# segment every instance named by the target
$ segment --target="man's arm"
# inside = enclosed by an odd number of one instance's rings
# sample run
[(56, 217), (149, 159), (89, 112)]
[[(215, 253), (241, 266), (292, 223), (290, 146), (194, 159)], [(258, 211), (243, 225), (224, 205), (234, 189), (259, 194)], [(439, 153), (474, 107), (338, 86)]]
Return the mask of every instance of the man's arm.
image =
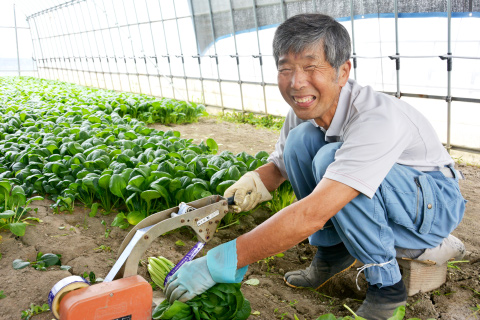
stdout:
[(239, 237), (236, 242), (237, 254), (237, 269), (262, 259), (284, 251), (299, 243), (323, 227), (325, 223), (339, 211), (348, 203), (358, 195), (358, 191), (346, 185), (336, 181), (328, 179), (322, 179), (321, 181), (310, 195), (303, 199), (285, 208), (277, 213), (253, 230)]
[[(281, 210), (252, 231), (232, 241), (225, 243), (210, 250), (206, 256), (186, 263), (168, 282), (166, 288), (166, 297), (172, 304), (174, 300), (186, 301), (210, 288), (216, 283), (239, 283), (244, 276), (246, 271), (245, 266), (249, 264), (283, 251), (292, 247), (323, 227), (325, 223), (349, 202), (360, 193), (356, 190), (336, 181), (324, 178), (309, 196)], [(262, 169), (263, 174), (274, 168), (268, 167)], [(192, 275), (202, 274), (202, 277)], [(273, 179), (273, 183), (280, 180)]]
[(275, 190), (286, 180), (282, 175), (280, 171), (277, 167), (273, 162), (268, 162), (268, 163), (260, 167), (255, 170), (260, 176), (263, 183), (270, 193)]

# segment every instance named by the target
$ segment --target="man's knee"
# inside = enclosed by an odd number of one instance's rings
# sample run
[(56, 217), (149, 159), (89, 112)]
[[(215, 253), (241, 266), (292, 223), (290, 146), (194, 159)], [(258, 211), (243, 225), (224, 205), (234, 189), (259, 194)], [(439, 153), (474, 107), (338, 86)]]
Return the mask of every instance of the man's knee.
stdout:
[(297, 158), (300, 154), (304, 152), (308, 152), (313, 157), (317, 150), (327, 143), (325, 141), (325, 136), (323, 132), (318, 128), (309, 122), (304, 122), (299, 125), (290, 131), (287, 137), (284, 150), (284, 158), (289, 159), (293, 159)]
[(331, 143), (327, 144), (318, 150), (317, 154), (315, 155), (312, 166), (313, 166), (313, 172), (315, 176), (318, 179), (317, 184), (324, 175), (328, 167), (335, 159), (335, 154), (337, 150), (341, 147), (342, 143), (340, 142)]

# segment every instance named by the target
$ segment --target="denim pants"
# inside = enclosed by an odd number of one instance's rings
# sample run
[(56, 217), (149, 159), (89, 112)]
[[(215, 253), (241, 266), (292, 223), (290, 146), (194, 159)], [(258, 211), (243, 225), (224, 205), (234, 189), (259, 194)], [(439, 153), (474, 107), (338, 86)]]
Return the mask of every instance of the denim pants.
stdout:
[[(328, 221), (323, 228), (309, 237), (310, 244), (318, 247), (317, 257), (322, 258), (322, 247), (329, 247), (343, 242), (349, 253), (364, 264), (382, 264), (382, 266), (373, 266), (365, 269), (365, 275), (368, 282), (379, 287), (390, 286), (401, 280), (401, 275), (396, 259), (396, 248), (423, 249), (435, 247), (457, 227), (463, 217), (466, 202), (461, 195), (458, 184), (458, 176), (447, 178), (440, 171), (422, 172), (407, 166), (395, 164), (380, 185), (372, 199), (360, 194), (349, 203)], [(323, 177), (328, 167), (335, 159), (335, 152), (342, 146), (341, 142), (327, 143), (323, 132), (308, 121), (291, 130), (287, 138), (284, 153), (284, 160), (288, 176), (298, 201), (310, 194)]]

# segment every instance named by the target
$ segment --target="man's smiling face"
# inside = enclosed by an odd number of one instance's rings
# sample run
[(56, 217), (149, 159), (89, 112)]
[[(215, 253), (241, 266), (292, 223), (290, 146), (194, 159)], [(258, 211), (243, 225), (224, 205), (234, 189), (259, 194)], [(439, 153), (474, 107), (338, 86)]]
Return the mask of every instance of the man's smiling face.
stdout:
[(297, 117), (303, 120), (315, 119), (318, 125), (328, 128), (335, 113), (336, 108), (341, 89), (347, 81), (350, 69), (350, 61), (345, 62), (339, 69), (338, 76), (336, 71), (325, 58), (322, 46), (318, 45), (299, 53), (290, 53), (280, 56), (278, 62), (278, 86), (281, 93), (286, 102), (292, 107)]

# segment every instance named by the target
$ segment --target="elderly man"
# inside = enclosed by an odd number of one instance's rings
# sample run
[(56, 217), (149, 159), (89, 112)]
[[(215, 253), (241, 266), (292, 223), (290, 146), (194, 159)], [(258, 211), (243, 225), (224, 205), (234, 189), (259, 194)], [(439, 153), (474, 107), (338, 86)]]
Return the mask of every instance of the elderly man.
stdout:
[(285, 273), (284, 280), (289, 286), (319, 288), (336, 275), (348, 269), (358, 260), (363, 263), (368, 286), (366, 297), (357, 314), (369, 319), (386, 319), (392, 315), (395, 308), (406, 303), (406, 291), (396, 259), (398, 255), (441, 262), (463, 254), (463, 244), (449, 233), (461, 222), (466, 203), (459, 191), (458, 181), (460, 173), (453, 168), (454, 163), (425, 117), (405, 102), (362, 86), (350, 79), (350, 38), (345, 28), (329, 16), (317, 14), (305, 14), (292, 17), (277, 28), (273, 43), (274, 56), (278, 69), (278, 87), (285, 101), (291, 106), (275, 149), (266, 165), (246, 174), (225, 192), (225, 197), (235, 195), (233, 210), (246, 211), (271, 198), (269, 191), (274, 191), (286, 178), (291, 182), (298, 201), (279, 212), (253, 230), (232, 241), (213, 248), (203, 257), (184, 265), (171, 279), (166, 289), (167, 299), (187, 301), (217, 283), (241, 282), (249, 264), (286, 250), (307, 238), (318, 248), (309, 269)]

